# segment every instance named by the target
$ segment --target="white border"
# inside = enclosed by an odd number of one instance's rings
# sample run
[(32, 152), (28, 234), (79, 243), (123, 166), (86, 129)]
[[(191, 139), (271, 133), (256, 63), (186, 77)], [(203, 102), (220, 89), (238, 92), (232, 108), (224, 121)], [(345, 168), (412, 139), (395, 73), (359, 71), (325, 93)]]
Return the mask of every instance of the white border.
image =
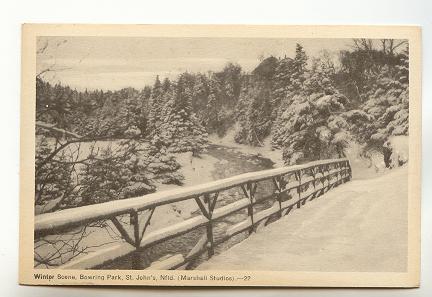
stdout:
[[(430, 13), (432, 9), (430, 1), (346, 1), (237, 1), (239, 2), (221, 0), (208, 2), (202, 1), (163, 1), (148, 3), (136, 0), (133, 5), (127, 1), (105, 1), (103, 5), (95, 1), (76, 0), (72, 2), (30, 1), (10, 1), (1, 6), (0, 29), (6, 31), (2, 35), (1, 59), (2, 103), (0, 122), (4, 142), (1, 147), (3, 199), (3, 213), (0, 219), (3, 237), (0, 249), (0, 280), (6, 296), (20, 296), (29, 295), (31, 291), (33, 296), (57, 296), (66, 292), (68, 296), (78, 296), (83, 294), (83, 290), (78, 288), (42, 288), (17, 286), (18, 218), (18, 201), (19, 101), (20, 78), (19, 74), (20, 48), (20, 23), (27, 22), (131, 23), (234, 23), (273, 24), (348, 24), (412, 24), (423, 25), (424, 65), (431, 65), (432, 49)], [(290, 292), (307, 296), (330, 296), (350, 293), (350, 296), (378, 294), (421, 296), (431, 295), (431, 263), (432, 237), (428, 226), (432, 225), (431, 184), (424, 182), (422, 212), (429, 215), (422, 215), (423, 230), (422, 243), (422, 276), (423, 282), (420, 290), (362, 290), (353, 292), (352, 290), (306, 290)], [(172, 291), (150, 290), (128, 290), (86, 289), (85, 296), (146, 294), (171, 295)], [(432, 90), (429, 83), (432, 77), (430, 67), (424, 67), (423, 83), (423, 110), (430, 111)], [(221, 294), (229, 295), (234, 292), (240, 296), (279, 295), (287, 292), (278, 290), (264, 291), (239, 290), (231, 291), (225, 290), (213, 293), (208, 290), (206, 295)], [(431, 118), (426, 116), (423, 119), (423, 151), (428, 152), (432, 148), (430, 134)], [(431, 180), (432, 159), (424, 153), (423, 164), (423, 181)], [(180, 295), (203, 295), (202, 291), (180, 290)]]

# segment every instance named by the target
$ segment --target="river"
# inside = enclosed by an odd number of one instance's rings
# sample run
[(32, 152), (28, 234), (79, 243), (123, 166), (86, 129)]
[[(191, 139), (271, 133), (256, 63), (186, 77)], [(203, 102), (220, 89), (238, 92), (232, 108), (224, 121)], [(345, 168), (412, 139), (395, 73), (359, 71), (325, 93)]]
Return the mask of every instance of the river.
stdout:
[[(211, 173), (212, 179), (217, 180), (237, 175), (248, 172), (263, 170), (273, 168), (273, 163), (271, 160), (259, 155), (245, 154), (231, 147), (213, 144), (209, 146), (207, 154), (219, 160), (215, 165)], [(185, 256), (201, 237), (206, 232), (204, 227), (202, 227), (154, 246), (146, 249), (138, 254), (140, 265), (138, 266), (145, 267), (157, 260), (171, 255), (182, 254)], [(214, 237), (216, 240), (224, 235), (228, 227), (241, 221), (247, 218), (246, 210), (241, 210), (231, 215), (216, 222), (213, 229)], [(217, 201), (216, 208), (233, 202), (244, 197), (243, 192), (238, 188), (234, 188), (220, 193)], [(137, 255), (131, 255), (114, 260), (109, 264), (97, 268), (102, 269), (133, 269), (133, 257), (137, 257)], [(217, 254), (225, 250), (244, 239), (247, 235), (242, 233), (215, 247), (215, 253)], [(268, 194), (274, 190), (271, 182), (261, 182), (257, 188), (256, 197), (261, 197)], [(255, 207), (255, 212), (270, 206), (271, 202), (268, 201)], [(203, 254), (191, 267), (192, 269), (198, 265), (208, 257)], [(193, 212), (193, 216), (200, 215), (200, 210)]]

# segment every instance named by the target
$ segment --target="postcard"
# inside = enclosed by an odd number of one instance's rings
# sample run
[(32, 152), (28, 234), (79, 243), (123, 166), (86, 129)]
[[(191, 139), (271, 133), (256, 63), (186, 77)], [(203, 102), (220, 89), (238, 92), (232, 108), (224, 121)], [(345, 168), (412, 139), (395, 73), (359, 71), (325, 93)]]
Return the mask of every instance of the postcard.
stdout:
[(421, 116), (421, 28), (412, 26), (154, 25), (103, 25), (25, 24), (22, 28), (22, 67), (20, 201), (20, 283), (34, 285), (240, 286), (370, 287), (418, 287), (420, 270)]

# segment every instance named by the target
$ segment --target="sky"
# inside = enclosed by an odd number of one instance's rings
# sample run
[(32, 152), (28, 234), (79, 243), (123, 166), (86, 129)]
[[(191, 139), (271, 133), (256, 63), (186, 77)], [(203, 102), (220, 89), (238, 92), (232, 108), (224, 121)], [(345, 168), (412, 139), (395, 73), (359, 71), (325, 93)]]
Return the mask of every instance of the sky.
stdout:
[(143, 37), (38, 37), (37, 44), (37, 75), (45, 70), (50, 69), (41, 75), (44, 79), (53, 83), (60, 83), (79, 90), (90, 89), (116, 90), (127, 87), (141, 89), (146, 85), (152, 85), (158, 74), (162, 79), (166, 77), (174, 80), (182, 72), (197, 72), (220, 71), (228, 62), (239, 63), (243, 70), (248, 72), (254, 69), (259, 63), (260, 57), (267, 57), (271, 55), (278, 57), (294, 57), (296, 43), (302, 44), (308, 56), (317, 56), (323, 49), (336, 54), (339, 50), (351, 48), (351, 39), (306, 39), (264, 38), (165, 38)]

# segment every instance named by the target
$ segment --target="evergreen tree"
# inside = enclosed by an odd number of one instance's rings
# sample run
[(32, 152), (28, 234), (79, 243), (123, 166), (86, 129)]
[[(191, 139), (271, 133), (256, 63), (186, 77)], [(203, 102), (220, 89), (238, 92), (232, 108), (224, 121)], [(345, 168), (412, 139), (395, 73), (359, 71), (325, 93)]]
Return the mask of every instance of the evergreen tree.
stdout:
[[(223, 136), (230, 127), (236, 127), (235, 142), (259, 146), (263, 144), (265, 138), (270, 135), (273, 148), (283, 150), (285, 161), (290, 164), (343, 155), (346, 144), (352, 137), (367, 148), (382, 152), (389, 139), (395, 135), (409, 135), (408, 49), (401, 52), (403, 41), (382, 41), (383, 49), (378, 49), (371, 40), (357, 40), (352, 49), (339, 52), (340, 60), (336, 68), (332, 63), (333, 57), (314, 59), (310, 66), (306, 53), (300, 44), (296, 45), (294, 58), (263, 57), (257, 67), (250, 73), (243, 73), (239, 65), (228, 63), (221, 71), (204, 74), (184, 73), (174, 80), (156, 78), (152, 87), (145, 87), (141, 92), (131, 88), (113, 91), (90, 90), (78, 91), (59, 84), (54, 85), (37, 78), (36, 87), (37, 120), (89, 138), (146, 139), (153, 148), (146, 150), (161, 156), (152, 161), (147, 157), (144, 171), (155, 180), (158, 170), (174, 173), (178, 165), (170, 154), (174, 152), (192, 151), (196, 153), (204, 150), (207, 144), (207, 132)], [(93, 170), (107, 166), (117, 170), (113, 164), (95, 162)], [(180, 183), (181, 177), (172, 175), (161, 180)], [(126, 195), (117, 193), (118, 198)], [(58, 170), (53, 164), (52, 171)]]
[(199, 122), (192, 109), (192, 90), (190, 89), (188, 81), (189, 76), (180, 76), (175, 88), (169, 93), (169, 97), (165, 105), (162, 114), (164, 118), (159, 130), (159, 135), (162, 141), (167, 148), (169, 152), (188, 152), (198, 153), (204, 150), (207, 145), (207, 133), (204, 128)]
[(274, 112), (276, 116), (272, 129), (272, 146), (275, 148), (279, 148), (282, 146), (285, 132), (285, 128), (286, 116), (291, 112), (285, 113), (291, 106), (295, 100), (299, 100), (301, 94), (304, 87), (303, 84), (306, 78), (307, 55), (300, 44), (296, 44), (296, 53), (294, 59), (290, 60), (286, 58), (281, 61), (281, 66), (277, 74), (279, 78), (278, 83), (274, 86), (278, 88), (273, 90), (273, 95), (275, 99)]
[[(315, 62), (311, 70), (306, 72), (304, 68), (297, 68), (296, 72), (298, 73), (297, 79), (302, 81), (302, 86), (296, 88), (296, 93), (293, 97), (289, 99), (291, 103), (280, 116), (278, 123), (278, 130), (273, 136), (273, 144), (283, 150), (283, 158), (286, 164), (297, 164), (320, 159), (336, 157), (342, 157), (344, 154), (344, 149), (349, 136), (346, 131), (347, 123), (342, 116), (347, 102), (347, 98), (341, 94), (333, 85), (329, 77), (327, 69), (319, 62)], [(304, 59), (305, 55), (299, 54), (301, 65), (305, 64)]]
[(238, 120), (239, 126), (235, 136), (235, 141), (239, 143), (244, 143), (258, 146), (262, 146), (264, 138), (269, 135), (272, 122), (271, 117), (272, 110), (270, 100), (270, 89), (263, 83), (253, 82), (242, 90), (237, 108), (238, 112)]
[(207, 103), (204, 110), (205, 110), (204, 114), (202, 116), (205, 124), (209, 131), (216, 131), (219, 135), (221, 131), (219, 129), (221, 122), (219, 118), (219, 114), (221, 106), (218, 96), (217, 91), (215, 87), (211, 87), (210, 90), (209, 94), (207, 98)]
[[(194, 84), (192, 88), (192, 108), (196, 115), (204, 121), (206, 121), (207, 113), (207, 107), (208, 99), (210, 91), (210, 85), (212, 81), (202, 74), (198, 73), (199, 74), (195, 75)], [(216, 90), (212, 90), (213, 93), (216, 94)]]
[[(365, 144), (365, 151), (375, 151), (383, 153), (387, 147), (386, 143), (392, 135), (408, 135), (409, 119), (408, 56), (407, 49), (398, 56), (398, 63), (394, 65), (392, 64), (386, 64), (378, 68), (376, 73), (369, 74), (369, 80), (374, 82), (370, 85), (364, 97), (367, 98), (358, 110), (349, 111), (347, 119), (351, 125), (351, 130), (353, 130), (358, 142)], [(391, 166), (387, 161), (385, 166)]]
[(160, 81), (159, 76), (156, 76), (155, 82), (152, 89), (151, 96), (149, 100), (148, 124), (149, 134), (153, 135), (157, 133), (157, 128), (161, 123), (161, 111), (164, 105), (163, 98), (163, 94), (168, 91), (163, 91), (161, 82)]
[[(171, 86), (171, 80), (170, 82), (169, 78), (165, 78), (162, 84), (161, 89), (162, 92), (166, 92), (169, 91), (169, 90)], [(155, 84), (156, 87), (157, 88), (159, 87), (157, 86), (156, 85), (158, 85), (157, 81)], [(157, 79), (158, 81), (158, 76)], [(156, 95), (157, 97), (157, 94)]]
[(294, 69), (293, 64), (293, 60), (286, 57), (280, 60), (279, 59), (277, 66), (275, 70), (274, 81), (272, 88), (272, 97), (273, 113), (273, 117), (276, 118), (278, 113), (279, 106), (288, 96), (291, 91), (290, 84), (291, 86), (291, 79), (292, 73)]

